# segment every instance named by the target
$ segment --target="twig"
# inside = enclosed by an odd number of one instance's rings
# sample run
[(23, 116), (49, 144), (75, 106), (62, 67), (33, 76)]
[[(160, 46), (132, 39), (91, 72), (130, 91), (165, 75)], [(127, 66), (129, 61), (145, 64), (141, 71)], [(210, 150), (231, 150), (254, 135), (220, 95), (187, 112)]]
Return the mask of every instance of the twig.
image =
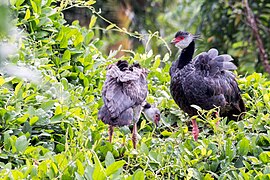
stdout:
[(262, 61), (262, 63), (266, 72), (270, 74), (270, 67), (268, 59), (268, 56), (265, 50), (264, 45), (261, 38), (259, 33), (259, 29), (255, 19), (255, 17), (252, 11), (249, 6), (248, 1), (249, 0), (242, 0), (243, 5), (246, 11), (247, 20), (250, 25), (250, 27), (252, 30), (253, 36), (255, 36), (258, 48), (259, 48), (259, 52), (260, 58)]

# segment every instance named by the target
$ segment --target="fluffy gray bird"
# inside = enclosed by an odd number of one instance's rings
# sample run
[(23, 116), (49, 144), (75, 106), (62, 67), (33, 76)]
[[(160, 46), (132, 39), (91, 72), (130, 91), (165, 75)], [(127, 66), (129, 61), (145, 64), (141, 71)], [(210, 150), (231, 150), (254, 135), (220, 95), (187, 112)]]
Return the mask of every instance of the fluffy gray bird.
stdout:
[(115, 126), (128, 126), (133, 124), (132, 138), (133, 146), (136, 150), (137, 138), (137, 123), (140, 117), (141, 112), (143, 111), (147, 119), (151, 120), (156, 124), (158, 124), (160, 117), (160, 111), (156, 108), (145, 102), (145, 100), (148, 94), (147, 80), (146, 79), (148, 73), (146, 69), (140, 67), (138, 63), (129, 66), (127, 61), (123, 61), (119, 60), (116, 64), (109, 65), (107, 69), (106, 79), (102, 91), (102, 96), (104, 104), (101, 108), (98, 113), (98, 118), (102, 120), (105, 124), (109, 124), (109, 141), (112, 142), (113, 130)]
[[(182, 49), (180, 57), (172, 65), (170, 69), (171, 82), (170, 89), (173, 99), (180, 108), (190, 116), (193, 116), (197, 114), (197, 110), (190, 105), (196, 105), (206, 110), (218, 107), (220, 108), (220, 116), (227, 117), (232, 120), (242, 119), (242, 114), (247, 110), (241, 97), (240, 90), (234, 76), (234, 74), (230, 71), (238, 68), (231, 62), (233, 60), (231, 56), (227, 54), (222, 55), (218, 55), (218, 52), (215, 48), (211, 49), (207, 52), (202, 52), (193, 59), (192, 60), (195, 48), (195, 44), (194, 40), (199, 37), (186, 32), (178, 31), (172, 41), (172, 42), (177, 48)], [(198, 139), (199, 130), (195, 119), (192, 120), (193, 129), (192, 133), (195, 140)]]

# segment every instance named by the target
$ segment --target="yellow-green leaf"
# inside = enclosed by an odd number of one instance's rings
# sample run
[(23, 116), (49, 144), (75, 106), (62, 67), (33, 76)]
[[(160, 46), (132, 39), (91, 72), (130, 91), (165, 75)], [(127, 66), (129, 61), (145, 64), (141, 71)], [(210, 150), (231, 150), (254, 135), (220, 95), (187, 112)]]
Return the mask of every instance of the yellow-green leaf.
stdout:
[(23, 82), (21, 80), (20, 84), (19, 82), (15, 88), (14, 94), (17, 96), (20, 89), (21, 89)]
[(81, 175), (85, 174), (84, 173), (84, 167), (82, 163), (78, 158), (76, 161), (77, 168), (78, 168), (77, 172)]
[(1, 76), (0, 79), (0, 86), (1, 86), (5, 83), (5, 79)]
[(106, 30), (113, 29), (111, 28), (115, 27), (115, 24), (109, 24), (111, 25), (107, 26)]
[(35, 124), (39, 119), (39, 117), (37, 116), (35, 116), (30, 119), (30, 124), (31, 126)]
[(26, 12), (24, 19), (27, 20), (29, 19), (31, 14), (29, 9), (27, 9)]
[(90, 29), (94, 26), (97, 19), (97, 17), (93, 15), (92, 15), (89, 26), (89, 30)]

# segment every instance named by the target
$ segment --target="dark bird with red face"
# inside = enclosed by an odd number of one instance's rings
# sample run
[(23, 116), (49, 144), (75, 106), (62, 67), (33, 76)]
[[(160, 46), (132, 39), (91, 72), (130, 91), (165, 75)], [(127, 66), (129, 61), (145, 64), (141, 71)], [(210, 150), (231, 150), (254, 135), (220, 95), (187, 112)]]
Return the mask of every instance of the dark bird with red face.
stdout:
[(160, 112), (157, 108), (152, 106), (145, 101), (148, 94), (147, 76), (148, 72), (146, 69), (140, 67), (138, 63), (129, 66), (127, 61), (123, 61), (119, 60), (116, 64), (109, 65), (107, 70), (106, 79), (102, 91), (102, 96), (104, 104), (101, 108), (98, 113), (98, 118), (102, 120), (105, 124), (109, 124), (109, 141), (112, 142), (113, 130), (115, 126), (128, 126), (133, 124), (132, 138), (133, 146), (136, 150), (137, 136), (137, 123), (140, 117), (141, 112), (143, 112), (148, 120), (152, 121), (156, 124), (158, 124), (160, 117)]
[[(241, 97), (240, 90), (236, 81), (235, 76), (231, 70), (234, 70), (238, 68), (231, 62), (233, 60), (231, 56), (227, 54), (219, 55), (217, 50), (213, 48), (206, 52), (202, 52), (193, 59), (192, 60), (195, 48), (195, 44), (194, 40), (199, 37), (186, 32), (178, 31), (171, 43), (175, 45), (177, 48), (182, 49), (181, 54), (178, 59), (179, 60), (174, 61), (170, 69), (171, 82), (170, 89), (173, 99), (180, 108), (190, 116), (193, 116), (197, 114), (197, 110), (190, 105), (199, 105), (202, 109), (209, 110), (218, 106), (220, 110), (220, 116), (227, 117), (231, 120), (237, 120), (242, 118), (243, 112), (246, 111), (244, 103)], [(196, 120), (192, 119), (193, 130), (192, 131), (194, 139), (197, 140), (199, 132), (198, 126)]]

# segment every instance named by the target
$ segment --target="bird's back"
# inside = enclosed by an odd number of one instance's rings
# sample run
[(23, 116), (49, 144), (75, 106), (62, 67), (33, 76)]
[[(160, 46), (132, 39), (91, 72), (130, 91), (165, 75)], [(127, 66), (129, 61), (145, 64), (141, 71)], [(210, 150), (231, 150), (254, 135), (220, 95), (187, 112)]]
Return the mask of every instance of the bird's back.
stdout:
[(238, 119), (233, 115), (239, 115), (243, 112), (245, 112), (245, 106), (240, 94), (240, 90), (236, 81), (234, 75), (230, 70), (236, 69), (236, 66), (230, 61), (234, 60), (228, 55), (218, 55), (218, 51), (215, 49), (211, 49), (207, 52), (204, 52), (196, 56), (192, 61), (192, 62), (181, 69), (176, 69), (173, 74), (171, 81), (171, 92), (173, 97), (176, 102), (180, 107), (182, 109), (190, 115), (194, 115), (197, 113), (195, 109), (190, 106), (190, 105), (194, 104), (199, 106), (204, 109), (208, 110), (216, 107), (220, 107), (220, 111), (222, 116), (227, 116), (231, 119)]
[(110, 65), (106, 75), (106, 79), (102, 91), (102, 97), (104, 102), (104, 106), (99, 110), (98, 116), (104, 123), (116, 126), (121, 126), (130, 124), (133, 118), (133, 108), (141, 104), (146, 98), (148, 92), (146, 79), (147, 73), (146, 69), (140, 68), (140, 65), (133, 65), (129, 67), (127, 61), (118, 61), (116, 64)]

